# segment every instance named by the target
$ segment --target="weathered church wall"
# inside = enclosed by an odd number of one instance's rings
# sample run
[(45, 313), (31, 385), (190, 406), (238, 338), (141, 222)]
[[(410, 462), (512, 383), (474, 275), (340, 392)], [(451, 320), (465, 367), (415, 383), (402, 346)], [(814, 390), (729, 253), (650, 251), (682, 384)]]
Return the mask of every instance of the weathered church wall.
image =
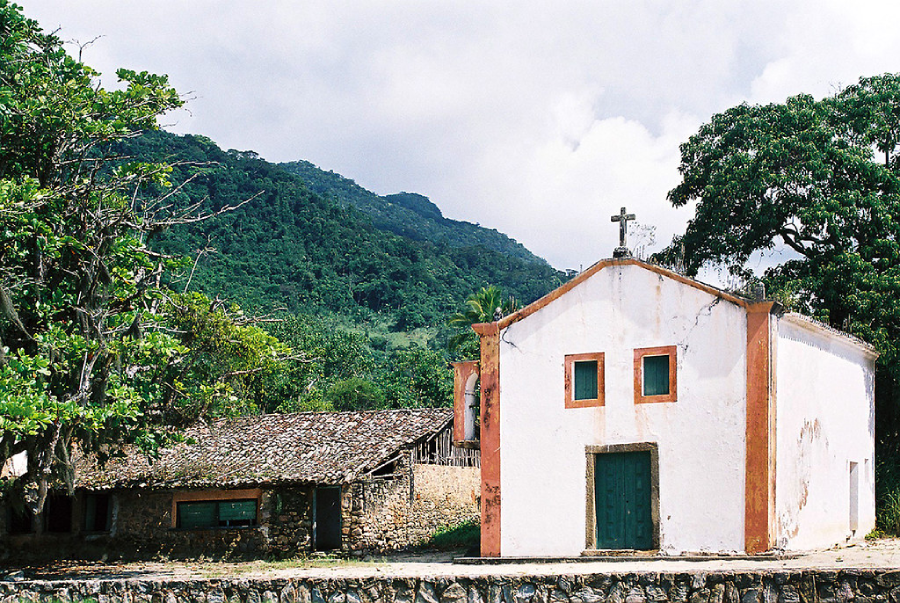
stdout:
[(845, 337), (833, 334), (796, 315), (785, 315), (777, 323), (776, 435), (776, 546), (787, 549), (806, 549), (829, 546), (850, 537), (863, 538), (875, 526), (874, 473), (874, 354), (861, 345), (854, 345)]
[(846, 603), (886, 603), (900, 599), (900, 572), (886, 570), (848, 569), (844, 570), (681, 572), (612, 573), (527, 576), (421, 577), (357, 577), (345, 579), (260, 579), (246, 578), (190, 580), (113, 579), (72, 581), (0, 581), (0, 603), (46, 603), (90, 601), (104, 603), (431, 603)]
[[(746, 413), (746, 317), (743, 309), (721, 298), (635, 265), (609, 266), (534, 313), (500, 332), (501, 552), (502, 556), (578, 556), (586, 546), (588, 447), (641, 443), (658, 445), (659, 545), (663, 551), (743, 551)], [(634, 349), (661, 346), (677, 346), (677, 402), (635, 404)], [(590, 408), (564, 408), (564, 361), (566, 354), (605, 353), (605, 406)]]

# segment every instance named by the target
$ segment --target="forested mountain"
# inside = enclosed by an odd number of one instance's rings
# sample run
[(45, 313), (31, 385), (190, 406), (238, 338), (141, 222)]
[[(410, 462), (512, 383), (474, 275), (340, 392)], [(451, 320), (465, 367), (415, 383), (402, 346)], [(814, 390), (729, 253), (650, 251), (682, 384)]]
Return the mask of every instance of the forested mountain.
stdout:
[(418, 241), (445, 241), (450, 247), (482, 247), (516, 257), (530, 263), (546, 264), (545, 260), (536, 256), (519, 243), (500, 232), (467, 222), (452, 220), (444, 217), (440, 209), (425, 196), (406, 192), (383, 196), (378, 195), (361, 187), (352, 180), (330, 171), (324, 171), (305, 160), (280, 164), (285, 169), (300, 176), (311, 190), (334, 200), (343, 207), (354, 207), (371, 217), (374, 227)]
[[(128, 141), (119, 150), (145, 162), (163, 160), (176, 163), (171, 179), (173, 183), (187, 182), (172, 198), (183, 206), (200, 200), (210, 211), (254, 198), (239, 209), (203, 223), (174, 228), (157, 238), (160, 250), (193, 258), (202, 251), (189, 288), (237, 302), (256, 311), (282, 309), (290, 313), (324, 310), (350, 315), (374, 313), (393, 318), (396, 331), (441, 324), (475, 289), (493, 283), (526, 304), (560, 284), (564, 276), (500, 233), (441, 218), (440, 211), (423, 197), (409, 194), (381, 198), (336, 175), (306, 168), (305, 174), (319, 175), (317, 182), (332, 179), (327, 198), (315, 192), (302, 176), (247, 152), (224, 151), (202, 136), (178, 136), (157, 130)], [(521, 251), (516, 255), (468, 243), (486, 238)], [(358, 199), (369, 196), (369, 207), (380, 207), (377, 219), (357, 209)], [(401, 227), (408, 218), (415, 227)], [(452, 237), (438, 233), (463, 233)], [(523, 251), (531, 260), (522, 259)]]

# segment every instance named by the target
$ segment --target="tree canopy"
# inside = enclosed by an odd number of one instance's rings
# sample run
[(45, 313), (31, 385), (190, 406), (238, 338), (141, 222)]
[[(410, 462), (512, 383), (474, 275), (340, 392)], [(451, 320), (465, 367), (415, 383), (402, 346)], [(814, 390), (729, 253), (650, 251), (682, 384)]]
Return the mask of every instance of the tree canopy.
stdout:
[(684, 233), (659, 257), (670, 262), (682, 253), (686, 272), (694, 275), (706, 263), (725, 264), (735, 273), (743, 270), (752, 253), (784, 244), (793, 252), (793, 258), (765, 274), (769, 284), (795, 306), (873, 341), (886, 354), (885, 363), (893, 365), (897, 360), (890, 344), (900, 326), (900, 316), (892, 306), (900, 285), (900, 147), (900, 76), (891, 74), (866, 78), (818, 102), (807, 94), (789, 98), (784, 104), (742, 105), (715, 116), (682, 146), (681, 183), (669, 193), (669, 200), (678, 207), (697, 200), (696, 213)]
[(462, 358), (476, 358), (480, 355), (479, 339), (471, 328), (475, 324), (491, 322), (503, 316), (513, 313), (519, 309), (519, 304), (513, 296), (504, 296), (502, 289), (496, 286), (490, 285), (478, 290), (467, 297), (464, 310), (453, 314), (447, 320), (447, 324), (457, 330), (448, 342), (448, 347), (451, 352)]
[[(205, 299), (172, 295), (163, 285), (163, 273), (184, 265), (178, 258), (154, 252), (147, 246), (150, 236), (171, 225), (201, 218), (189, 208), (173, 206), (169, 165), (130, 161), (112, 152), (112, 143), (157, 127), (157, 117), (183, 103), (164, 76), (118, 70), (121, 85), (114, 91), (98, 86), (96, 71), (69, 56), (58, 38), (45, 33), (14, 4), (0, 0), (0, 467), (14, 454), (27, 453), (27, 473), (11, 483), (34, 514), (41, 511), (49, 487), (56, 482), (73, 487), (73, 452), (96, 453), (102, 458), (118, 453), (126, 443), (151, 451), (166, 439), (162, 426), (187, 421), (228, 399), (241, 376), (258, 373), (262, 360), (283, 352), (270, 337), (250, 325), (233, 324)], [(243, 360), (219, 366), (207, 347), (220, 344), (224, 337), (244, 354)]]
[[(497, 232), (445, 220), (439, 226), (450, 233), (464, 226), (486, 236), (452, 238), (422, 229), (415, 239), (378, 225), (382, 222), (357, 208), (356, 197), (370, 198), (380, 203), (378, 215), (391, 224), (407, 224), (408, 229), (417, 229), (419, 223), (405, 220), (412, 211), (353, 184), (316, 193), (322, 173), (346, 184), (351, 181), (310, 168), (301, 176), (249, 153), (223, 150), (204, 137), (153, 131), (118, 145), (116, 150), (146, 162), (166, 160), (188, 164), (174, 167), (172, 178), (175, 182), (194, 176), (176, 195), (186, 206), (200, 201), (210, 212), (223, 205), (235, 205), (263, 190), (253, 202), (213, 220), (167, 230), (157, 240), (155, 250), (178, 254), (192, 254), (197, 249), (212, 248), (198, 263), (191, 287), (210, 295), (237, 299), (245, 309), (269, 312), (280, 307), (291, 313), (320, 313), (324, 310), (351, 316), (356, 320), (391, 320), (393, 331), (409, 331), (419, 328), (438, 328), (460, 300), (485, 283), (494, 283), (523, 301), (535, 300), (563, 282), (565, 276), (543, 262), (523, 260), (514, 253), (518, 247)], [(502, 250), (486, 248), (492, 234), (508, 243)], [(194, 164), (209, 164), (208, 168), (197, 174)]]
[(669, 200), (677, 207), (696, 201), (696, 213), (684, 233), (656, 258), (668, 263), (682, 261), (688, 274), (696, 274), (704, 264), (724, 265), (734, 273), (750, 274), (745, 266), (753, 254), (783, 245), (791, 250), (790, 259), (762, 274), (770, 294), (794, 308), (868, 340), (880, 350), (877, 394), (879, 418), (877, 425), (881, 442), (897, 437), (897, 383), (900, 376), (900, 222), (900, 74), (867, 77), (821, 100), (802, 94), (779, 104), (738, 106), (716, 115), (681, 147), (681, 183), (669, 193)]

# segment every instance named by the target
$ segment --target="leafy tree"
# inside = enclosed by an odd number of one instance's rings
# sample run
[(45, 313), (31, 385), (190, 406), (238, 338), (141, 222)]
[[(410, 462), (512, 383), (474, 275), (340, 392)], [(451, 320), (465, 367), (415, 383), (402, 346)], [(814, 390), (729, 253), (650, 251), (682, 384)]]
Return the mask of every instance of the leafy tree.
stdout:
[(338, 381), (331, 386), (325, 394), (325, 398), (330, 407), (337, 411), (362, 410), (371, 410), (382, 408), (384, 403), (384, 395), (377, 385), (366, 379), (351, 376), (351, 378)]
[(453, 378), (446, 359), (441, 353), (415, 345), (397, 350), (385, 360), (381, 377), (387, 408), (398, 408), (438, 407), (451, 405), (453, 393)]
[(504, 297), (501, 289), (495, 286), (487, 286), (468, 296), (465, 302), (465, 309), (450, 316), (447, 320), (447, 324), (457, 330), (456, 334), (451, 337), (448, 343), (449, 349), (459, 357), (470, 358), (478, 358), (480, 351), (477, 335), (471, 330), (472, 325), (494, 321), (500, 316), (511, 314), (519, 309), (517, 301), (512, 296)]
[(386, 342), (380, 337), (370, 338), (362, 334), (348, 331), (336, 325), (333, 320), (305, 315), (298, 315), (270, 325), (268, 330), (292, 348), (296, 359), (287, 362), (282, 369), (267, 377), (272, 383), (263, 388), (271, 395), (264, 408), (281, 412), (300, 411), (362, 410), (372, 409), (447, 406), (452, 397), (452, 377), (443, 354), (415, 345), (387, 350)]
[[(174, 419), (188, 421), (210, 405), (190, 411), (198, 385), (187, 376), (189, 372), (211, 384), (223, 376), (232, 382), (235, 370), (256, 370), (238, 363), (224, 367), (202, 366), (205, 355), (189, 347), (216, 339), (210, 328), (227, 329), (213, 312), (202, 317), (176, 311), (200, 303), (197, 297), (170, 298), (161, 283), (166, 272), (182, 265), (177, 258), (152, 251), (147, 246), (150, 236), (171, 225), (201, 218), (188, 209), (175, 212), (171, 201), (182, 189), (168, 184), (172, 166), (123, 160), (109, 150), (111, 144), (157, 127), (157, 116), (182, 104), (164, 76), (120, 70), (121, 89), (107, 90), (96, 85), (96, 72), (67, 55), (58, 37), (46, 34), (13, 3), (0, 0), (0, 466), (16, 453), (27, 452), (27, 472), (13, 486), (34, 514), (42, 510), (49, 486), (58, 480), (72, 488), (72, 452), (97, 453), (101, 459), (118, 453), (124, 444), (135, 444), (151, 452), (167, 438), (162, 427)], [(260, 356), (269, 354), (271, 341), (255, 341)], [(185, 325), (191, 337), (181, 339)]]
[(289, 347), (256, 325), (256, 319), (245, 315), (236, 305), (210, 299), (200, 293), (170, 293), (162, 308), (165, 324), (179, 334), (180, 343), (187, 348), (176, 365), (170, 363), (162, 403), (173, 410), (167, 420), (176, 424), (188, 422), (199, 416), (210, 415), (228, 416), (259, 413), (273, 394), (269, 387), (271, 380), (285, 369), (288, 361), (303, 361), (303, 358), (293, 356)]
[(684, 233), (657, 258), (670, 263), (682, 261), (687, 272), (694, 275), (706, 263), (724, 265), (733, 273), (749, 275), (746, 264), (751, 255), (782, 243), (792, 250), (794, 257), (764, 274), (770, 293), (797, 309), (871, 341), (880, 351), (876, 382), (877, 435), (881, 453), (898, 449), (900, 420), (897, 386), (900, 368), (900, 225), (900, 75), (888, 74), (868, 78), (819, 101), (807, 95), (794, 96), (782, 104), (742, 105), (715, 116), (681, 147), (681, 183), (669, 193), (669, 200), (678, 207), (697, 200), (696, 213)]
[(818, 315), (836, 326), (847, 326), (882, 346), (888, 365), (897, 363), (888, 345), (894, 319), (873, 321), (873, 312), (887, 319), (875, 298), (891, 294), (900, 252), (896, 238), (900, 196), (897, 149), (900, 120), (900, 77), (893, 75), (861, 79), (859, 83), (819, 102), (806, 94), (788, 99), (786, 103), (761, 106), (740, 105), (717, 116), (681, 147), (683, 182), (669, 193), (669, 200), (678, 207), (697, 199), (696, 214), (686, 230), (661, 257), (672, 262), (682, 252), (686, 271), (694, 275), (705, 262), (723, 264), (740, 273), (753, 252), (772, 248), (783, 241), (798, 257), (769, 272), (769, 281), (781, 288), (791, 286), (795, 300), (804, 300), (800, 308)]
[[(356, 387), (360, 381), (372, 382), (378, 370), (373, 352), (364, 336), (344, 330), (321, 318), (305, 315), (296, 315), (268, 325), (268, 331), (293, 349), (294, 358), (286, 362), (278, 372), (266, 374), (265, 398), (260, 407), (269, 412), (325, 411), (361, 409), (355, 406), (350, 391), (362, 391), (361, 387)], [(380, 407), (380, 403), (374, 404), (379, 395), (367, 392), (356, 397), (357, 402), (368, 408)], [(340, 382), (345, 385), (335, 389)]]

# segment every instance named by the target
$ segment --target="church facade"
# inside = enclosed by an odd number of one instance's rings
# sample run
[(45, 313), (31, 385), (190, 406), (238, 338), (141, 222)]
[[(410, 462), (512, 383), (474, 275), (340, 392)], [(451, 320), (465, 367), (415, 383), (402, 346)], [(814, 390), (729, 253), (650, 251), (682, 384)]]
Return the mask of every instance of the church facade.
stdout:
[(480, 446), (482, 457), (482, 556), (576, 556), (614, 550), (655, 550), (669, 555), (699, 552), (744, 553), (817, 548), (864, 536), (874, 527), (874, 351), (871, 346), (802, 316), (783, 312), (775, 301), (750, 301), (632, 258), (600, 261), (546, 297), (499, 321), (474, 326), (481, 338), (481, 359), (457, 364), (454, 439), (460, 446)]

